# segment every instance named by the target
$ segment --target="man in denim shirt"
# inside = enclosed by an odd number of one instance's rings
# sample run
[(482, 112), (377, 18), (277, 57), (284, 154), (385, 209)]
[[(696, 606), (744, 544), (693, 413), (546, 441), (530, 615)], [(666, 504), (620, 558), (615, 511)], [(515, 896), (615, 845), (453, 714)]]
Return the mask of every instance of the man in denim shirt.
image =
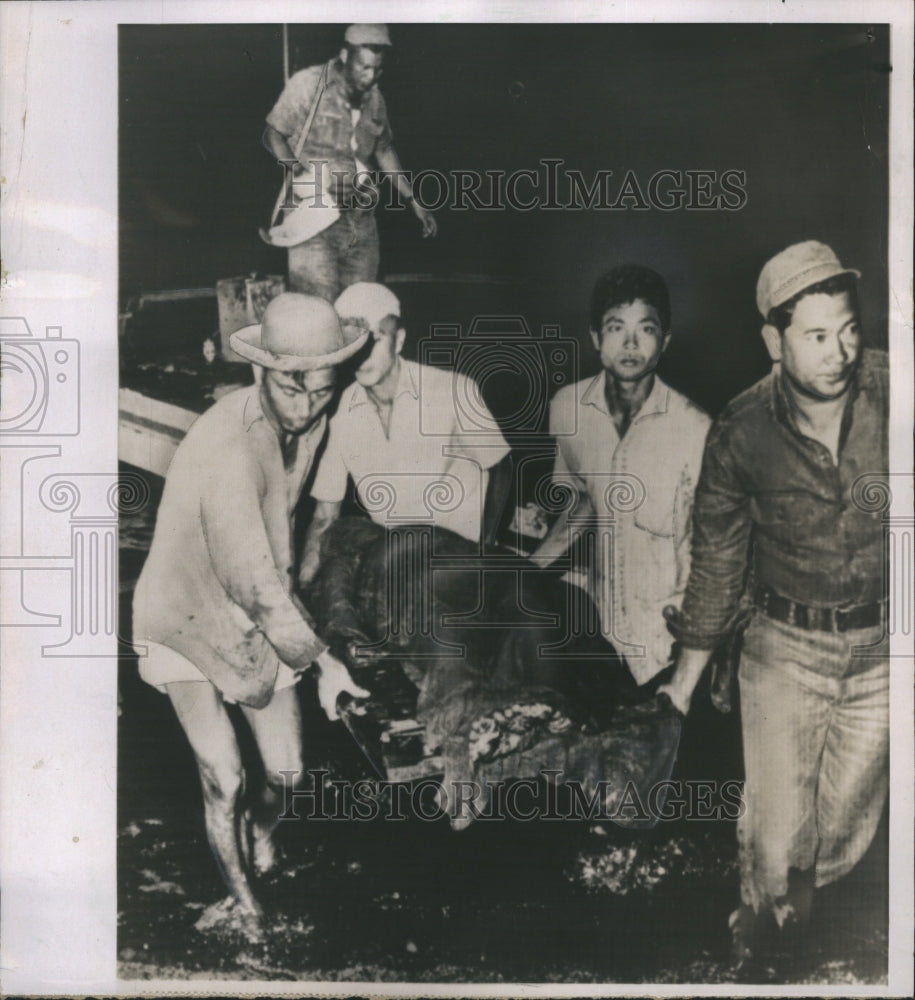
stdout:
[(710, 430), (695, 498), (691, 571), (677, 632), (683, 646), (672, 682), (665, 690), (683, 713), (712, 650), (726, 634), (748, 580), (756, 612), (745, 635), (739, 673), (745, 766), (745, 814), (738, 825), (742, 904), (730, 919), (738, 965), (760, 956), (772, 931), (806, 924), (814, 889), (849, 873), (872, 841), (888, 790), (888, 699), (889, 671), (882, 511), (865, 501), (876, 484), (885, 484), (888, 467), (888, 370), (886, 353), (861, 348), (856, 287), (857, 272), (843, 267), (829, 246), (809, 241), (787, 248), (764, 265), (757, 287), (757, 304), (765, 322), (761, 333), (774, 364), (770, 374), (731, 402)]
[[(379, 263), (378, 233), (374, 213), (377, 192), (365, 185), (371, 164), (390, 175), (399, 195), (409, 204), (422, 225), (423, 236), (434, 236), (438, 230), (434, 217), (417, 202), (395, 151), (384, 99), (377, 85), (382, 72), (385, 53), (391, 44), (387, 27), (382, 24), (356, 24), (348, 26), (339, 56), (328, 65), (311, 66), (292, 75), (268, 117), (263, 141), (280, 162), (298, 162), (308, 172), (315, 163), (326, 162), (331, 185), (328, 199), (340, 209), (340, 217), (327, 228), (289, 250), (289, 290), (318, 295), (333, 303), (343, 289), (358, 281), (375, 282)], [(318, 102), (311, 127), (298, 158), (293, 154), (316, 98)], [(313, 194), (304, 180), (298, 193)]]

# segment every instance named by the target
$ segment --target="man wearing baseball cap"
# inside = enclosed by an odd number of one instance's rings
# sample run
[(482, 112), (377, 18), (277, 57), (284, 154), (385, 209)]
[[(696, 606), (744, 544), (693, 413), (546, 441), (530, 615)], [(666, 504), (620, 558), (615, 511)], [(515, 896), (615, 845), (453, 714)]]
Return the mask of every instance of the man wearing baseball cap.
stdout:
[[(401, 200), (409, 205), (421, 224), (424, 238), (437, 233), (436, 219), (416, 201), (395, 150), (385, 102), (378, 86), (386, 53), (392, 43), (385, 24), (351, 24), (345, 31), (343, 48), (330, 63), (308, 67), (292, 75), (268, 117), (263, 141), (280, 163), (297, 164), (293, 193), (308, 199), (318, 195), (313, 207), (321, 210), (323, 219), (336, 218), (325, 228), (301, 242), (283, 230), (283, 240), (268, 240), (288, 248), (289, 286), (292, 290), (314, 294), (333, 302), (345, 287), (358, 281), (375, 281), (379, 263), (379, 245), (374, 209), (378, 193), (369, 180), (370, 166), (390, 176)], [(326, 214), (329, 204), (339, 209), (337, 216)], [(322, 177), (329, 178), (330, 192), (324, 191)], [(327, 163), (325, 171), (315, 170), (316, 164)]]
[[(292, 513), (325, 431), (324, 411), (334, 394), (335, 366), (362, 348), (368, 334), (345, 334), (330, 304), (313, 296), (287, 292), (270, 301), (260, 324), (233, 333), (232, 348), (263, 370), (258, 384), (225, 395), (194, 423), (179, 446), (168, 471), (152, 544), (134, 595), (134, 639), (140, 658), (140, 677), (169, 696), (197, 760), (203, 791), (208, 839), (231, 897), (205, 913), (202, 928), (222, 918), (238, 924), (252, 937), (258, 937), (261, 911), (252, 888), (252, 874), (270, 867), (274, 859), (271, 835), (281, 811), (282, 771), (302, 771), (301, 723), (295, 684), (306, 669), (316, 670), (319, 700), (328, 716), (335, 719), (339, 693), (368, 694), (354, 685), (344, 665), (330, 655), (292, 591)], [(265, 785), (246, 789), (240, 751), (225, 703), (238, 703), (264, 764)]]
[[(374, 283), (356, 283), (345, 290), (334, 304), (345, 330), (371, 335), (372, 340), (358, 357), (354, 383), (343, 392), (331, 425), (328, 444), (316, 474), (311, 494), (318, 503), (307, 534), (299, 581), (305, 586), (317, 570), (320, 537), (339, 516), (349, 476), (364, 507), (378, 524), (421, 522), (448, 529), (472, 541), (492, 541), (510, 485), (509, 447), (474, 383), (464, 375), (403, 359), (401, 353), (406, 337), (399, 300), (386, 286)], [(462, 420), (458, 409), (463, 405), (473, 406), (472, 421)]]
[(888, 468), (888, 369), (886, 353), (862, 348), (856, 288), (857, 271), (844, 267), (829, 246), (808, 240), (787, 248), (765, 263), (757, 284), (757, 304), (763, 319), (762, 336), (773, 363), (771, 373), (732, 401), (710, 429), (695, 497), (690, 576), (676, 632), (682, 646), (673, 680), (663, 689), (683, 713), (713, 648), (725, 637), (746, 587), (755, 611), (744, 637), (739, 676), (745, 770), (744, 813), (738, 825), (742, 903), (730, 918), (736, 963), (751, 968), (780, 937), (795, 945), (809, 915), (815, 889), (848, 873), (871, 844), (886, 798), (888, 786), (888, 640), (882, 515), (867, 498), (885, 487)]

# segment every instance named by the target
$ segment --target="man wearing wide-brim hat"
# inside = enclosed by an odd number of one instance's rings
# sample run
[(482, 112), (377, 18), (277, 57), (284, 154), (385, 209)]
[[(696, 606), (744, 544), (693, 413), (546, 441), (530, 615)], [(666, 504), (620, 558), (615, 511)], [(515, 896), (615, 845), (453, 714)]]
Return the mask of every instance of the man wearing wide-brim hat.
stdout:
[(435, 236), (438, 227), (433, 215), (415, 199), (413, 188), (395, 150), (386, 105), (378, 85), (391, 40), (386, 24), (352, 24), (347, 27), (339, 54), (327, 63), (308, 67), (292, 74), (267, 119), (263, 142), (285, 169), (292, 167), (291, 195), (296, 207), (287, 209), (289, 190), (278, 170), (277, 181), (281, 191), (270, 229), (262, 231), (262, 237), (274, 245), (288, 248), (289, 288), (321, 296), (333, 303), (342, 290), (355, 282), (376, 280), (379, 263), (379, 241), (374, 211), (379, 195), (376, 172), (390, 176), (397, 204), (409, 206), (421, 224), (423, 237)]
[(684, 713), (711, 651), (727, 634), (748, 581), (754, 610), (744, 637), (739, 672), (746, 806), (738, 824), (742, 904), (731, 916), (735, 961), (740, 967), (762, 962), (771, 945), (805, 927), (816, 889), (837, 880), (857, 865), (873, 839), (887, 797), (889, 729), (889, 649), (882, 498), (887, 495), (889, 406), (887, 353), (864, 347), (857, 298), (858, 271), (844, 266), (830, 246), (810, 239), (780, 251), (762, 267), (756, 293), (763, 339), (774, 365), (770, 373), (727, 405), (709, 432), (694, 501), (691, 569), (677, 630), (682, 647), (667, 694)]
[[(195, 422), (175, 453), (167, 475), (151, 547), (134, 595), (134, 634), (142, 678), (169, 696), (197, 759), (203, 790), (208, 838), (232, 897), (204, 914), (203, 927), (224, 916), (257, 937), (261, 912), (252, 887), (254, 871), (270, 867), (274, 859), (271, 835), (280, 811), (281, 771), (302, 771), (301, 721), (295, 683), (307, 668), (316, 670), (319, 700), (330, 718), (336, 718), (336, 698), (343, 692), (365, 695), (313, 631), (308, 614), (292, 592), (293, 511), (325, 431), (325, 410), (335, 393), (335, 366), (359, 350), (367, 337), (344, 334), (333, 308), (321, 298), (286, 292), (269, 302), (261, 323), (235, 332), (232, 349), (263, 369), (258, 384), (225, 395)], [(262, 758), (266, 781), (258, 793), (246, 789), (238, 743), (225, 703), (238, 703)]]

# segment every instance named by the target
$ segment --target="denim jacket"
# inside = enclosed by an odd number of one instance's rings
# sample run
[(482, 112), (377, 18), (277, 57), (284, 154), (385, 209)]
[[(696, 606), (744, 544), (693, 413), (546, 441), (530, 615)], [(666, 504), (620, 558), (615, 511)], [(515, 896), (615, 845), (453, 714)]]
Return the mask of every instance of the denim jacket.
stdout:
[(693, 508), (692, 563), (677, 636), (687, 647), (711, 649), (726, 635), (751, 570), (754, 581), (797, 601), (817, 608), (876, 603), (885, 596), (884, 505), (872, 501), (886, 489), (888, 466), (889, 387), (887, 354), (866, 349), (851, 386), (841, 428), (837, 464), (823, 445), (801, 433), (793, 414), (793, 405), (777, 363), (766, 377), (733, 400), (713, 425), (707, 440)]

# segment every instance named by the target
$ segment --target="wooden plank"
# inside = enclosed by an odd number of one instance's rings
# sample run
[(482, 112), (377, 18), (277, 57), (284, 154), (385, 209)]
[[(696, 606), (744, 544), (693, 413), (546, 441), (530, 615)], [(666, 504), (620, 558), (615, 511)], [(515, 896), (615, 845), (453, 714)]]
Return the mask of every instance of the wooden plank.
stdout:
[(119, 392), (119, 427), (118, 456), (120, 460), (160, 476), (165, 476), (175, 451), (189, 428), (199, 415), (185, 408), (146, 396), (134, 390), (121, 388)]

